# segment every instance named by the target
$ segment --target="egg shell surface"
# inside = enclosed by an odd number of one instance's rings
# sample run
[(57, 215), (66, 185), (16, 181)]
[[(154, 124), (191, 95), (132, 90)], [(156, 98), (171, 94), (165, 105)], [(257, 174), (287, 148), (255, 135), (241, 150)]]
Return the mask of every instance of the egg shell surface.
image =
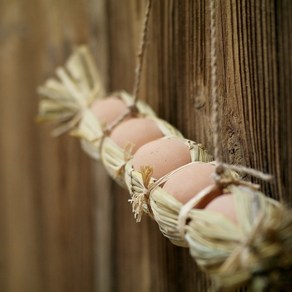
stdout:
[(181, 141), (177, 139), (173, 138), (162, 138), (164, 139), (159, 139), (146, 144), (139, 149), (133, 158), (133, 168), (139, 172), (142, 166), (149, 166), (153, 168), (153, 172), (152, 177), (158, 179), (170, 172), (181, 166), (191, 162), (191, 157), (190, 152), (188, 146)]
[[(210, 163), (196, 162), (191, 164), (190, 164), (178, 171), (171, 175), (171, 176), (166, 182), (163, 187), (163, 189), (174, 197), (179, 201), (184, 204), (192, 198), (209, 185), (214, 184), (214, 179), (213, 181), (212, 175), (216, 167)], [(221, 190), (218, 188), (200, 201), (196, 207), (197, 208), (203, 208), (215, 197), (221, 194)]]
[(123, 114), (127, 111), (127, 107), (123, 100), (115, 96), (112, 96), (105, 99), (95, 101), (91, 106), (91, 109), (98, 121), (99, 121), (106, 126), (107, 126), (112, 123)]
[(232, 220), (235, 223), (237, 223), (237, 217), (235, 205), (234, 200), (234, 198), (232, 194), (225, 194), (218, 197), (213, 200), (206, 206), (205, 210), (216, 212), (221, 214)]
[(164, 136), (162, 132), (155, 121), (151, 119), (145, 118), (132, 118), (123, 122), (113, 129), (112, 134), (111, 132), (110, 137), (120, 148), (124, 149), (128, 144), (133, 145), (132, 154), (134, 154), (140, 147), (149, 142), (160, 138)]

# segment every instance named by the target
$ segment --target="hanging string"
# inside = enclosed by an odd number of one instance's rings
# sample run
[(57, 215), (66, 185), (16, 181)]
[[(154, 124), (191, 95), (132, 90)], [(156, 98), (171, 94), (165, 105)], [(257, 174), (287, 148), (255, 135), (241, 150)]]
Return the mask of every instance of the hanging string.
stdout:
[(216, 168), (217, 172), (222, 167), (222, 163), (221, 152), (219, 148), (220, 143), (219, 142), (219, 103), (218, 98), (217, 75), (217, 63), (216, 40), (216, 23), (215, 4), (215, 0), (210, 0), (210, 7), (211, 39), (211, 52), (210, 56), (211, 62), (210, 67), (211, 65), (211, 91), (212, 113), (211, 119), (213, 130), (213, 135), (214, 157), (217, 165)]
[(150, 13), (151, 8), (152, 0), (148, 0), (146, 7), (143, 26), (142, 29), (141, 39), (137, 56), (137, 62), (135, 70), (135, 78), (133, 90), (133, 102), (134, 106), (137, 103), (140, 87), (141, 76), (142, 70), (145, 51), (146, 47), (147, 39), (148, 25)]
[(218, 92), (217, 75), (217, 65), (216, 36), (216, 23), (215, 4), (216, 0), (210, 0), (210, 13), (211, 47), (211, 57), (211, 93), (212, 111), (212, 115), (211, 120), (213, 131), (213, 136), (214, 156), (216, 163), (216, 173), (218, 177), (219, 181), (221, 176), (224, 171), (224, 168), (228, 168), (236, 171), (248, 174), (263, 180), (271, 180), (273, 176), (254, 169), (240, 165), (235, 165), (223, 163), (222, 156), (222, 144), (219, 140), (220, 123), (219, 110)]
[(149, 19), (151, 8), (152, 0), (148, 0), (146, 5), (143, 24), (142, 28), (141, 39), (137, 55), (137, 61), (135, 69), (135, 73), (133, 91), (133, 101), (132, 103), (128, 105), (127, 111), (123, 114), (105, 129), (105, 132), (109, 133), (114, 128), (130, 115), (136, 113), (137, 109), (136, 105), (138, 101), (138, 97), (140, 88), (141, 77), (145, 52), (146, 49), (147, 37)]

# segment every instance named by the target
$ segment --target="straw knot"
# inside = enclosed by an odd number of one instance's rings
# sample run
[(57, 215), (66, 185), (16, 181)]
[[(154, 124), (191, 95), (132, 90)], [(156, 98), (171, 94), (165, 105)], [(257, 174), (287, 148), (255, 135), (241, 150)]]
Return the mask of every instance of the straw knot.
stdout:
[(287, 291), (280, 289), (284, 287), (291, 287), (292, 277), (292, 215), (288, 210), (281, 206), (275, 210), (271, 218), (267, 218), (262, 214), (257, 219), (248, 237), (242, 243), (228, 258), (221, 267), (215, 276), (219, 285), (224, 288), (228, 288), (237, 286), (247, 282), (249, 283), (252, 291)]
[(152, 167), (148, 166), (142, 166), (140, 170), (142, 176), (143, 186), (142, 192), (137, 193), (133, 191), (132, 197), (129, 201), (132, 205), (132, 210), (134, 214), (134, 216), (137, 222), (140, 222), (143, 214), (146, 212), (152, 214), (152, 210), (150, 205), (149, 196), (150, 189), (151, 185), (151, 179), (153, 172), (153, 171)]
[(137, 106), (136, 102), (132, 102), (134, 103), (129, 104), (127, 107), (129, 111), (129, 114), (133, 117), (137, 116), (139, 114), (139, 110)]

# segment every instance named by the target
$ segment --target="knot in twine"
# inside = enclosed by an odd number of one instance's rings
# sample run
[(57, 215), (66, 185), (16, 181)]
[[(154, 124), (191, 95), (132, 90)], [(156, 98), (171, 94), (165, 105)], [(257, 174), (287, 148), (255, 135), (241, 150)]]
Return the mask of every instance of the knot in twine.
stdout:
[(104, 131), (104, 135), (108, 136), (112, 131), (112, 130), (125, 120), (127, 117), (132, 116), (132, 117), (137, 115), (139, 112), (138, 108), (137, 107), (136, 102), (130, 103), (127, 107), (126, 111), (122, 114), (113, 122), (111, 124), (104, 128), (103, 133)]
[(153, 214), (152, 209), (150, 205), (150, 199), (151, 183), (150, 183), (153, 172), (153, 168), (149, 166), (142, 166), (140, 170), (142, 177), (143, 187), (142, 192), (136, 193), (138, 192), (133, 192), (132, 198), (128, 200), (132, 205), (132, 211), (133, 211), (136, 222), (140, 222), (142, 217), (145, 212), (145, 206), (146, 204), (149, 215), (151, 215), (153, 218)]
[(258, 215), (252, 230), (247, 238), (243, 240), (239, 246), (232, 253), (218, 270), (214, 272), (214, 276), (217, 283), (220, 288), (233, 288), (247, 282), (250, 284), (252, 291), (285, 291), (280, 289), (284, 287), (291, 287), (292, 281), (292, 214), (285, 208), (281, 206), (276, 209), (270, 218), (266, 218), (264, 212)]

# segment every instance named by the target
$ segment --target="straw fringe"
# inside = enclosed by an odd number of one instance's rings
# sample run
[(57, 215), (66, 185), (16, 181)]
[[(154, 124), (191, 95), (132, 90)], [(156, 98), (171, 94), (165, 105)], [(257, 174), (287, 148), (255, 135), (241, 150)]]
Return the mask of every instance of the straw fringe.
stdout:
[(69, 58), (64, 67), (60, 67), (56, 70), (56, 74), (59, 80), (52, 78), (48, 79), (44, 84), (38, 88), (38, 92), (42, 97), (42, 98), (39, 104), (39, 111), (37, 120), (40, 122), (53, 122), (56, 126), (52, 133), (54, 136), (58, 136), (75, 128), (82, 118), (84, 113), (89, 105), (93, 102), (94, 99), (104, 97), (104, 90), (98, 73), (94, 63), (93, 59), (86, 46), (80, 46), (75, 49), (73, 53)]

